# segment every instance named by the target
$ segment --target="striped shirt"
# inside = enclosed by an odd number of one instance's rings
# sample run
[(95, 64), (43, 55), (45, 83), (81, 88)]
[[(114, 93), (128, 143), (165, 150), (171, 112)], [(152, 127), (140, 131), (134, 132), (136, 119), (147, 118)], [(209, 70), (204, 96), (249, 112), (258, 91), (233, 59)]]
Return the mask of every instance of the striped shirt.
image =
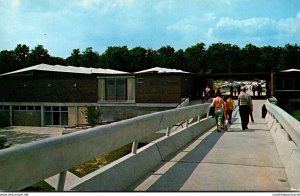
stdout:
[(250, 96), (251, 95), (246, 94), (248, 93), (242, 92), (241, 93), (238, 97), (238, 103), (239, 107), (241, 105), (247, 105), (252, 106), (253, 104), (252, 105), (252, 100)]

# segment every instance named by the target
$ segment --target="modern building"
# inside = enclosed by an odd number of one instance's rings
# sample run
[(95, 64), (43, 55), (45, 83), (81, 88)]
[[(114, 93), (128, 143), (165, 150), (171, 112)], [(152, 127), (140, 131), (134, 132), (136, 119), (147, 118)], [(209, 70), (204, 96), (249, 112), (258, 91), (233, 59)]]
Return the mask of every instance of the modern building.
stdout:
[(100, 107), (103, 113), (103, 121), (113, 121), (120, 120), (148, 113), (174, 108), (177, 106), (186, 98), (196, 97), (199, 93), (197, 90), (199, 80), (196, 75), (178, 70), (159, 68), (155, 68), (135, 73), (129, 73), (108, 69), (78, 67), (41, 64), (26, 68), (0, 75), (0, 109), (1, 125), (52, 126), (75, 126), (79, 124), (86, 124), (84, 113), (86, 105), (91, 106)]
[(298, 69), (290, 69), (282, 71), (276, 73), (272, 73), (272, 94), (279, 100), (283, 102), (286, 100), (295, 101), (300, 101), (300, 70)]

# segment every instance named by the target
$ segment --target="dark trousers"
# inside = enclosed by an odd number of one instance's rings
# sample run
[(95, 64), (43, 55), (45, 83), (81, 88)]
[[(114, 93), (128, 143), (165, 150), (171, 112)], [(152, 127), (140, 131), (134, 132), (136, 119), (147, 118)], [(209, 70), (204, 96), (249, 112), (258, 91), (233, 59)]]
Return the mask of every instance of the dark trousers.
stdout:
[(253, 114), (250, 110), (249, 112), (250, 116), (252, 122), (254, 122)]
[(239, 111), (241, 119), (242, 129), (244, 130), (245, 128), (246, 130), (249, 122), (249, 117), (250, 109), (249, 105), (240, 105), (239, 107)]
[(232, 118), (232, 116), (233, 110), (227, 110), (228, 116), (228, 121), (231, 122)]

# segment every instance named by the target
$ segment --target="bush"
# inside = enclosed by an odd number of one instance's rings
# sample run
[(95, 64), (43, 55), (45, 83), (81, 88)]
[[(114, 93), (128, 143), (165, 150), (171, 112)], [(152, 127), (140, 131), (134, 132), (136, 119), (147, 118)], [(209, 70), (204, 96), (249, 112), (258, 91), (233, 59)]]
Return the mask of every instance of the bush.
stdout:
[(10, 145), (5, 143), (7, 142), (7, 140), (6, 136), (0, 136), (0, 149), (4, 149), (10, 147)]
[(82, 112), (85, 116), (86, 121), (90, 124), (92, 125), (96, 124), (100, 124), (102, 120), (101, 121), (102, 113), (101, 108), (93, 106), (85, 106), (86, 110), (83, 112)]

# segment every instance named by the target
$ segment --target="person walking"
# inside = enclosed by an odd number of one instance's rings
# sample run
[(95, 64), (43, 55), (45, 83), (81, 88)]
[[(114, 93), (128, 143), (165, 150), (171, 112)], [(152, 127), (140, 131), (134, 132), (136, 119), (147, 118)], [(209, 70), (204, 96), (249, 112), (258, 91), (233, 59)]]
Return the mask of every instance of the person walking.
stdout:
[(227, 100), (226, 99), (226, 104), (228, 119), (229, 124), (231, 124), (233, 110), (235, 109), (235, 105), (234, 100), (233, 101), (231, 94)]
[(224, 112), (226, 109), (226, 104), (222, 98), (221, 99), (221, 94), (219, 90), (216, 94), (216, 97), (213, 99), (212, 104), (214, 108), (215, 114), (214, 114), (216, 121), (217, 126), (217, 130), (219, 133), (223, 123), (224, 126), (224, 122), (222, 122), (222, 119), (227, 120), (225, 119), (224, 118)]
[(242, 130), (248, 129), (249, 117), (250, 112), (250, 108), (253, 107), (252, 99), (251, 99), (250, 95), (246, 93), (246, 88), (245, 86), (241, 89), (242, 91), (238, 97), (238, 102), (240, 117), (241, 118)]

